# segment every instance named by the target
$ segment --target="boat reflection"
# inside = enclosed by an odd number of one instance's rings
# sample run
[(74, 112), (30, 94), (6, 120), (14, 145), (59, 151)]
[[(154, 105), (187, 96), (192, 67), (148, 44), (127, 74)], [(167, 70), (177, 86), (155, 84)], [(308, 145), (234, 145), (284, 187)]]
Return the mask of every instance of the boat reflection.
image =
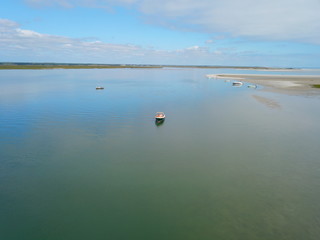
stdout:
[(155, 119), (155, 124), (156, 126), (160, 126), (164, 123), (165, 119)]

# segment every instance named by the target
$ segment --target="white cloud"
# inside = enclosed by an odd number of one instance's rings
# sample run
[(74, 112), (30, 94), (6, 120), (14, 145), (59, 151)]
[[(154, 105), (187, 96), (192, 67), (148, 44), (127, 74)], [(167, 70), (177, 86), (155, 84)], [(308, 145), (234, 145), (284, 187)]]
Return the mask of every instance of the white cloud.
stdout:
[(77, 6), (80, 5), (90, 7), (111, 7), (117, 5), (121, 5), (133, 7), (143, 13), (147, 20), (151, 23), (163, 24), (171, 28), (175, 28), (188, 29), (194, 31), (203, 31), (209, 33), (226, 33), (236, 37), (245, 37), (262, 39), (267, 40), (290, 40), (320, 44), (320, 0), (270, 0), (266, 1), (248, 0), (165, 0), (158, 1), (150, 0), (24, 0), (35, 5), (57, 5), (67, 7)]
[(198, 46), (191, 46), (193, 47), (188, 47), (187, 50), (195, 50), (196, 51), (200, 49), (200, 47)]
[(15, 22), (11, 21), (7, 19), (0, 19), (0, 33), (4, 33), (12, 31), (13, 29), (19, 27), (19, 26), (20, 25)]
[(18, 29), (20, 28), (16, 29), (16, 32), (18, 36), (23, 37), (30, 37), (28, 38), (35, 37), (41, 37), (46, 35), (40, 34), (39, 33), (29, 30)]
[(183, 26), (187, 25), (196, 26), (199, 31), (204, 31), (210, 33), (226, 33), (236, 37), (240, 36), (271, 40), (290, 40), (320, 43), (320, 1), (316, 0), (270, 0), (266, 1), (246, 0), (201, 0), (164, 0), (156, 2), (147, 0), (144, 0), (140, 7), (141, 11), (153, 18), (156, 17), (166, 19), (168, 24), (175, 24)]

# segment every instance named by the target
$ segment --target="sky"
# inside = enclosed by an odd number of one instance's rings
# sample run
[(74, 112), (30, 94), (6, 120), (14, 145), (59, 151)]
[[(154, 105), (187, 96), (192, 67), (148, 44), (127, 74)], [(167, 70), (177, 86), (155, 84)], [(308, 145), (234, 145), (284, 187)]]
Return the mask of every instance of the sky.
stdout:
[(74, 63), (131, 64), (156, 64), (201, 65), (284, 67), (303, 67), (320, 68), (320, 0), (6, 0), (0, 5), (0, 62), (41, 62)]

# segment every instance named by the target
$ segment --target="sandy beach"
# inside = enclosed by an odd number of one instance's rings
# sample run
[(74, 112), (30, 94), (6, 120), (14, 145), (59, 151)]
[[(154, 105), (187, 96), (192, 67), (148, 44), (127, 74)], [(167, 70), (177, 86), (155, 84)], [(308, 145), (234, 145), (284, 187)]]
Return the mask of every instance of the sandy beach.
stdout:
[(320, 94), (320, 75), (278, 75), (256, 74), (208, 74), (207, 76), (208, 78), (223, 79), (236, 80), (263, 86), (265, 90), (270, 91), (274, 91), (286, 93), (300, 94), (304, 93), (311, 94)]

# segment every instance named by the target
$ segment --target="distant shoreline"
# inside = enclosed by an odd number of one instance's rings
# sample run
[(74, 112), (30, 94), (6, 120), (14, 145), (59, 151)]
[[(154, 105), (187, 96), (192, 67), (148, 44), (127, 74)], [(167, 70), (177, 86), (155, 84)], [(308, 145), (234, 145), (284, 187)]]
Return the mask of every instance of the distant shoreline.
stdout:
[(51, 63), (45, 64), (31, 64), (28, 63), (24, 64), (0, 64), (0, 70), (32, 70), (53, 69), (105, 69), (126, 68), (161, 68), (160, 66), (144, 65), (114, 65), (94, 64), (49, 64)]
[(228, 69), (251, 70), (274, 71), (289, 71), (300, 70), (296, 68), (279, 68), (259, 67), (237, 66), (218, 66), (196, 65), (158, 65), (136, 64), (79, 64), (57, 63), (26, 63), (12, 62), (6, 63), (2, 62), (4, 63), (0, 63), (0, 70), (12, 70), (19, 69), (23, 70), (24, 69), (28, 70), (39, 69), (104, 69), (127, 68), (192, 68), (215, 69), (224, 69), (222, 68)]

